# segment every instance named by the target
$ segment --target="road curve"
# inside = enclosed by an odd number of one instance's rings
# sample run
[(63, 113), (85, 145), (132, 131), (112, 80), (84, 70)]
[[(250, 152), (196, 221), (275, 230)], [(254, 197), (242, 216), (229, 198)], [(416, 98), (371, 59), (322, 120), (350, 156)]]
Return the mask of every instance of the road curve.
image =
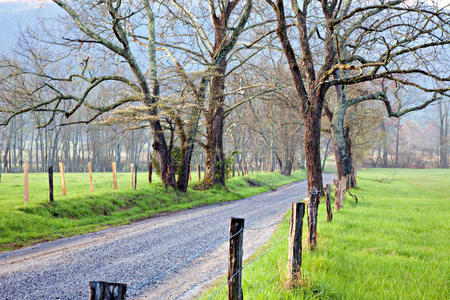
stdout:
[[(62, 239), (17, 250), (0, 253), (0, 299), (87, 299), (89, 294), (88, 282), (94, 280), (125, 283), (128, 285), (127, 296), (131, 299), (182, 299), (191, 298), (207, 284), (226, 271), (226, 244), (229, 216), (245, 217), (245, 228), (266, 227), (281, 220), (289, 208), (290, 203), (304, 198), (306, 190), (306, 181), (282, 187), (277, 190), (237, 201), (203, 207), (179, 212), (93, 233)], [(263, 230), (246, 230), (244, 234), (244, 252), (246, 258), (268, 239), (276, 226), (270, 226)], [(324, 182), (330, 182), (334, 175), (324, 175)]]

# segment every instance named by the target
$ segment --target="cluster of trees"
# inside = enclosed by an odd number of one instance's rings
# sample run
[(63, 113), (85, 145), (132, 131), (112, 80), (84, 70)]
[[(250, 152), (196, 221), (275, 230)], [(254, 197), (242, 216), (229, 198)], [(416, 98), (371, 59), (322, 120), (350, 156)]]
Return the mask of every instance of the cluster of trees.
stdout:
[[(153, 159), (164, 183), (180, 191), (187, 191), (189, 170), (194, 160), (203, 163), (205, 171), (203, 183), (206, 188), (214, 184), (226, 185), (226, 174), (231, 155), (237, 164), (245, 161), (277, 167), (287, 176), (297, 161), (307, 169), (309, 191), (322, 192), (322, 164), (333, 148), (339, 177), (352, 173), (355, 152), (360, 153), (372, 148), (380, 127), (387, 127), (383, 115), (397, 118), (435, 102), (448, 103), (449, 81), (448, 57), (450, 39), (448, 10), (420, 1), (284, 0), (206, 0), (202, 1), (114, 0), (82, 1), (52, 0), (61, 10), (61, 19), (43, 21), (40, 27), (24, 32), (15, 57), (3, 57), (0, 64), (0, 111), (3, 122), (10, 130), (1, 134), (4, 168), (16, 168), (24, 158), (24, 148), (34, 149), (36, 170), (64, 157), (73, 170), (80, 170), (80, 164), (90, 160), (100, 169), (110, 161), (121, 161), (124, 153), (128, 162), (143, 162)], [(447, 151), (447, 125), (442, 127), (441, 152)], [(447, 107), (442, 113), (442, 124), (449, 124)], [(26, 152), (30, 163), (33, 155), (31, 150)], [(35, 132), (26, 129), (32, 127), (41, 128)]]
[(448, 134), (449, 120), (448, 122), (449, 108), (449, 102), (441, 100), (428, 108), (422, 120), (406, 119), (399, 118), (391, 119), (383, 119), (375, 131), (377, 138), (366, 158), (363, 158), (363, 164), (369, 167), (391, 167), (414, 168), (448, 168), (448, 154), (449, 156)]

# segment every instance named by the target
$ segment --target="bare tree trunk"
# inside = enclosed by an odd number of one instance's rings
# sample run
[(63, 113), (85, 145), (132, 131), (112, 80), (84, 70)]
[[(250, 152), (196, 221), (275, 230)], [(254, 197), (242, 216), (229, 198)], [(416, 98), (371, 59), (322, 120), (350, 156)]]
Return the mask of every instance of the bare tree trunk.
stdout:
[(439, 113), (440, 132), (439, 145), (439, 164), (440, 168), (448, 168), (448, 123), (449, 107), (448, 103), (441, 100), (438, 107)]
[(399, 149), (399, 144), (400, 130), (400, 126), (401, 118), (397, 118), (396, 135), (395, 158), (395, 167), (398, 167)]
[(223, 105), (225, 98), (224, 94), (225, 84), (225, 74), (227, 64), (225, 60), (216, 70), (217, 75), (211, 79), (211, 91), (209, 109), (206, 118), (206, 134), (207, 138), (206, 149), (205, 175), (204, 176), (203, 183), (208, 186), (216, 184), (225, 185), (225, 157), (223, 147), (223, 138), (224, 116)]
[(323, 186), (321, 165), (320, 152), (320, 136), (321, 124), (320, 113), (317, 113), (313, 108), (311, 110), (305, 113), (304, 124), (305, 131), (304, 134), (304, 143), (306, 159), (306, 163), (308, 184), (308, 191), (316, 190), (321, 193), (323, 192)]
[(28, 161), (30, 168), (30, 172), (32, 168), (33, 154), (33, 149), (34, 137), (35, 133), (33, 129), (32, 134), (30, 141), (28, 153)]

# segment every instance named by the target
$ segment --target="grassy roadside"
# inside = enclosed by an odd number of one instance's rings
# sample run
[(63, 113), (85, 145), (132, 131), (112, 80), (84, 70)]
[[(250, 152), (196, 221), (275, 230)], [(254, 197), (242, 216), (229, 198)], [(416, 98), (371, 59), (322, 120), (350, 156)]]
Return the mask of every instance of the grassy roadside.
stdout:
[[(196, 206), (235, 200), (265, 192), (286, 184), (302, 180), (306, 177), (304, 171), (296, 171), (292, 176), (288, 177), (275, 173), (263, 173), (230, 179), (227, 183), (227, 189), (216, 187), (206, 191), (195, 190), (190, 188), (186, 194), (177, 193), (170, 189), (165, 189), (158, 177), (154, 183), (149, 184), (145, 173), (138, 173), (138, 190), (130, 189), (130, 173), (122, 173), (118, 175), (119, 191), (112, 192), (112, 173), (94, 173), (95, 193), (90, 193), (88, 175), (84, 173), (66, 173), (67, 197), (62, 197), (61, 192), (61, 182), (55, 173), (55, 201), (52, 205), (48, 203), (47, 175), (42, 173), (30, 174), (30, 200), (27, 204), (23, 202), (23, 174), (3, 174), (0, 186), (0, 252), (35, 243), (94, 231), (109, 227), (128, 223), (134, 220), (146, 218), (162, 213), (192, 208)], [(250, 179), (261, 186), (250, 186), (245, 179)], [(195, 186), (197, 175), (192, 173)]]
[[(289, 289), (285, 286), (287, 271), (282, 268), (286, 265), (289, 224), (283, 223), (268, 242), (253, 256), (256, 257), (279, 243), (273, 250), (256, 262), (243, 270), (243, 280), (244, 298), (249, 299), (258, 292), (263, 285), (281, 270), (280, 275), (275, 276), (260, 292), (254, 299), (430, 299), (449, 299), (450, 257), (450, 241), (448, 237), (450, 230), (449, 214), (450, 210), (450, 170), (405, 170), (373, 169), (358, 172), (358, 188), (351, 191), (360, 198), (357, 205), (350, 196), (344, 203), (344, 208), (335, 214), (332, 223), (325, 222), (326, 215), (324, 204), (320, 206), (318, 232), (319, 249), (313, 253), (304, 249), (303, 260), (303, 280), (301, 288)], [(226, 280), (222, 279), (203, 295), (200, 299), (209, 299)], [(214, 299), (227, 299), (225, 287)], [(308, 229), (304, 226), (304, 241)]]

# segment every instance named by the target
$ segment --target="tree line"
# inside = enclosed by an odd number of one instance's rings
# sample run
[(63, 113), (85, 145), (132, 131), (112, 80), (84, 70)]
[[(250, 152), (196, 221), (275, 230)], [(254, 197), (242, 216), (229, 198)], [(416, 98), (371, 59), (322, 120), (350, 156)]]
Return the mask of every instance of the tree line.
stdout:
[[(153, 160), (165, 185), (186, 193), (190, 168), (194, 160), (204, 165), (204, 189), (216, 184), (225, 185), (230, 163), (247, 161), (279, 168), (285, 174), (289, 174), (295, 162), (307, 169), (309, 192), (323, 192), (322, 171), (325, 158), (333, 148), (339, 178), (352, 173), (355, 149), (375, 136), (375, 124), (383, 124), (385, 116), (398, 118), (437, 102), (448, 103), (449, 71), (445, 64), (449, 51), (449, 14), (447, 9), (417, 1), (354, 1), (350, 0), (290, 1), (215, 0), (195, 1), (174, 0), (166, 1), (135, 0), (70, 1), (52, 0), (62, 13), (60, 19), (44, 20), (38, 28), (30, 28), (23, 34), (14, 56), (2, 57), (0, 67), (0, 92), (2, 124), (10, 127), (9, 133), (3, 133), (3, 163), (9, 168), (24, 159), (24, 146), (34, 149), (36, 168), (41, 168), (63, 157), (78, 171), (82, 161), (92, 160), (100, 168), (108, 161), (121, 160), (124, 153), (128, 162)], [(33, 126), (37, 128), (26, 141), (20, 131)], [(442, 152), (446, 147), (446, 135), (442, 132)]]

